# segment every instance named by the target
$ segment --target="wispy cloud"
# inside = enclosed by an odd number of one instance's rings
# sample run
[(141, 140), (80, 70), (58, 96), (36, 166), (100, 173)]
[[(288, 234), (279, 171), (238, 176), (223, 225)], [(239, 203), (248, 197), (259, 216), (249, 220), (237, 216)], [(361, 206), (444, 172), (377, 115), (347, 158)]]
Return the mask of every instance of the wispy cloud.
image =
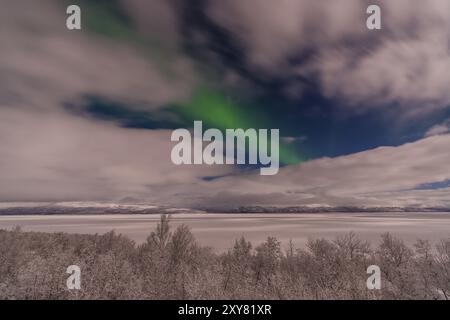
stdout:
[(450, 119), (440, 124), (436, 125), (432, 127), (426, 132), (425, 137), (428, 137), (438, 135), (446, 134), (450, 132)]
[[(445, 0), (433, 0), (425, 2), (419, 0), (375, 1), (382, 7), (382, 31), (368, 31), (365, 25), (366, 7), (374, 1), (344, 0), (333, 1), (287, 0), (274, 2), (269, 0), (252, 0), (246, 1), (233, 0), (229, 1), (211, 1), (208, 14), (218, 23), (231, 32), (244, 48), (248, 65), (255, 71), (273, 76), (299, 78), (301, 84), (305, 78), (310, 79), (317, 77), (325, 95), (340, 98), (346, 104), (352, 105), (359, 111), (365, 106), (390, 107), (400, 106), (404, 115), (414, 115), (445, 107), (450, 103), (450, 94), (447, 88), (449, 81), (450, 57), (448, 43), (450, 37), (449, 2)], [(293, 65), (292, 60), (299, 62)]]
[(277, 176), (269, 179), (255, 175), (238, 176), (228, 177), (208, 182), (198, 186), (195, 200), (199, 205), (207, 203), (212, 206), (216, 204), (289, 205), (355, 205), (404, 206), (412, 205), (435, 206), (448, 204), (449, 188), (442, 188), (434, 190), (419, 190), (421, 185), (450, 179), (450, 173), (447, 166), (450, 160), (450, 154), (447, 147), (450, 142), (450, 135), (443, 135), (429, 138), (397, 147), (379, 148), (347, 156), (335, 158), (324, 158), (297, 165), (282, 168)]

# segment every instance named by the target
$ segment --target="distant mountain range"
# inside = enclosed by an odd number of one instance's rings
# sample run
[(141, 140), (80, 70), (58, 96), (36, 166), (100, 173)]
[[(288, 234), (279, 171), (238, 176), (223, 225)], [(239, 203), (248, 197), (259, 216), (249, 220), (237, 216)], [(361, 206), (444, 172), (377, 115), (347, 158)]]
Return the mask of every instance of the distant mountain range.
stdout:
[(95, 214), (152, 214), (171, 213), (169, 214), (203, 212), (212, 213), (351, 213), (364, 212), (368, 213), (387, 212), (450, 212), (450, 208), (444, 207), (415, 207), (351, 206), (321, 206), (317, 205), (307, 206), (290, 206), (286, 207), (278, 206), (250, 206), (228, 207), (209, 207), (187, 208), (179, 208), (149, 204), (133, 204), (127, 203), (93, 202), (0, 202), (0, 215), (41, 215), (74, 214), (82, 215)]
[(0, 215), (39, 215), (76, 214), (80, 215), (103, 214), (150, 214), (173, 213), (186, 213), (193, 212), (193, 210), (184, 208), (176, 208), (146, 204), (109, 203), (107, 202), (67, 202), (45, 203), (35, 202), (31, 203), (27, 202), (15, 203), (16, 202), (4, 203), (0, 203)]
[(334, 213), (365, 212), (369, 213), (384, 212), (450, 212), (450, 208), (446, 207), (397, 207), (375, 206), (290, 206), (286, 207), (274, 206), (241, 206), (236, 208), (199, 208), (200, 210), (208, 212), (237, 213)]

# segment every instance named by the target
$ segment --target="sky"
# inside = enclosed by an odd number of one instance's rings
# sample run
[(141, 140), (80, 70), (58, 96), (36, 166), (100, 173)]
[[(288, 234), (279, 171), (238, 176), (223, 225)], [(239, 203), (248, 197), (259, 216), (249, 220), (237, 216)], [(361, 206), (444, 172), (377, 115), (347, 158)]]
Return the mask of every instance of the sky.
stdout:
[[(450, 16), (450, 2), (446, 0), (384, 0), (372, 1), (350, 0), (321, 1), (305, 0), (193, 0), (89, 0), (67, 1), (45, 0), (18, 0), (1, 3), (0, 20), (0, 201), (118, 201), (129, 198), (142, 202), (188, 207), (230, 207), (250, 205), (379, 206), (450, 206), (450, 201)], [(170, 160), (172, 131), (178, 128), (192, 128), (194, 120), (201, 120), (208, 128), (279, 128), (281, 136), (280, 159), (282, 166), (276, 176), (259, 176), (259, 169), (251, 166), (221, 165), (175, 166)], [(82, 12), (82, 30), (66, 30), (66, 6), (78, 4)], [(378, 4), (382, 11), (382, 30), (368, 30), (366, 9), (369, 4)]]

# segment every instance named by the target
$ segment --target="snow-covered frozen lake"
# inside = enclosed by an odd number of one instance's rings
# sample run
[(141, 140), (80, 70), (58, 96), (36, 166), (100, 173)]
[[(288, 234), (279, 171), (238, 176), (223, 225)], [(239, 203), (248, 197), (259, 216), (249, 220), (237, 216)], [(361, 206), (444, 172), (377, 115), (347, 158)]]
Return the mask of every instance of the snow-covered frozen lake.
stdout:
[[(182, 224), (188, 225), (201, 244), (210, 246), (219, 252), (232, 247), (234, 240), (243, 235), (255, 244), (263, 241), (269, 236), (275, 236), (285, 244), (291, 239), (297, 247), (304, 246), (308, 238), (317, 238), (321, 237), (330, 239), (348, 232), (353, 231), (363, 239), (369, 240), (373, 243), (378, 242), (381, 234), (388, 231), (401, 238), (408, 244), (413, 244), (417, 238), (427, 239), (433, 242), (441, 239), (450, 237), (450, 213), (373, 213), (293, 214), (177, 214), (172, 216), (172, 227)], [(51, 216), (0, 216), (0, 229), (10, 229), (16, 226), (21, 226), (24, 231), (58, 232), (77, 233), (105, 233), (111, 230), (124, 234), (137, 242), (143, 242), (159, 221), (159, 215), (53, 215)]]

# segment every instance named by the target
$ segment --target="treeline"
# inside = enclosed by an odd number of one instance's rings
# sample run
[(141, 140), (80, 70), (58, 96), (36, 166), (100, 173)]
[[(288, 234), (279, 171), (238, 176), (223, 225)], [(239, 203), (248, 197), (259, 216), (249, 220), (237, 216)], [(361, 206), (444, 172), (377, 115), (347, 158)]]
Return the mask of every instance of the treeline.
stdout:
[[(126, 237), (110, 232), (103, 235), (84, 235), (57, 233), (52, 234), (29, 232), (0, 230), (0, 299), (448, 299), (450, 295), (450, 239), (444, 240), (433, 248), (427, 241), (418, 240), (413, 249), (409, 248), (400, 240), (388, 234), (382, 235), (380, 244), (375, 248), (350, 233), (331, 241), (323, 239), (310, 240), (305, 248), (295, 248), (291, 242), (284, 251), (276, 238), (270, 237), (263, 243), (255, 247), (243, 238), (236, 241), (234, 247), (225, 253), (217, 254), (210, 248), (199, 245), (187, 226), (183, 225), (172, 231), (170, 227), (170, 216), (162, 215), (160, 223), (143, 244), (138, 245)], [(81, 269), (81, 290), (69, 290), (65, 282), (70, 275), (65, 272), (69, 265), (78, 265)], [(381, 270), (381, 290), (369, 290), (366, 286), (368, 275), (366, 271), (369, 265), (378, 265)]]

